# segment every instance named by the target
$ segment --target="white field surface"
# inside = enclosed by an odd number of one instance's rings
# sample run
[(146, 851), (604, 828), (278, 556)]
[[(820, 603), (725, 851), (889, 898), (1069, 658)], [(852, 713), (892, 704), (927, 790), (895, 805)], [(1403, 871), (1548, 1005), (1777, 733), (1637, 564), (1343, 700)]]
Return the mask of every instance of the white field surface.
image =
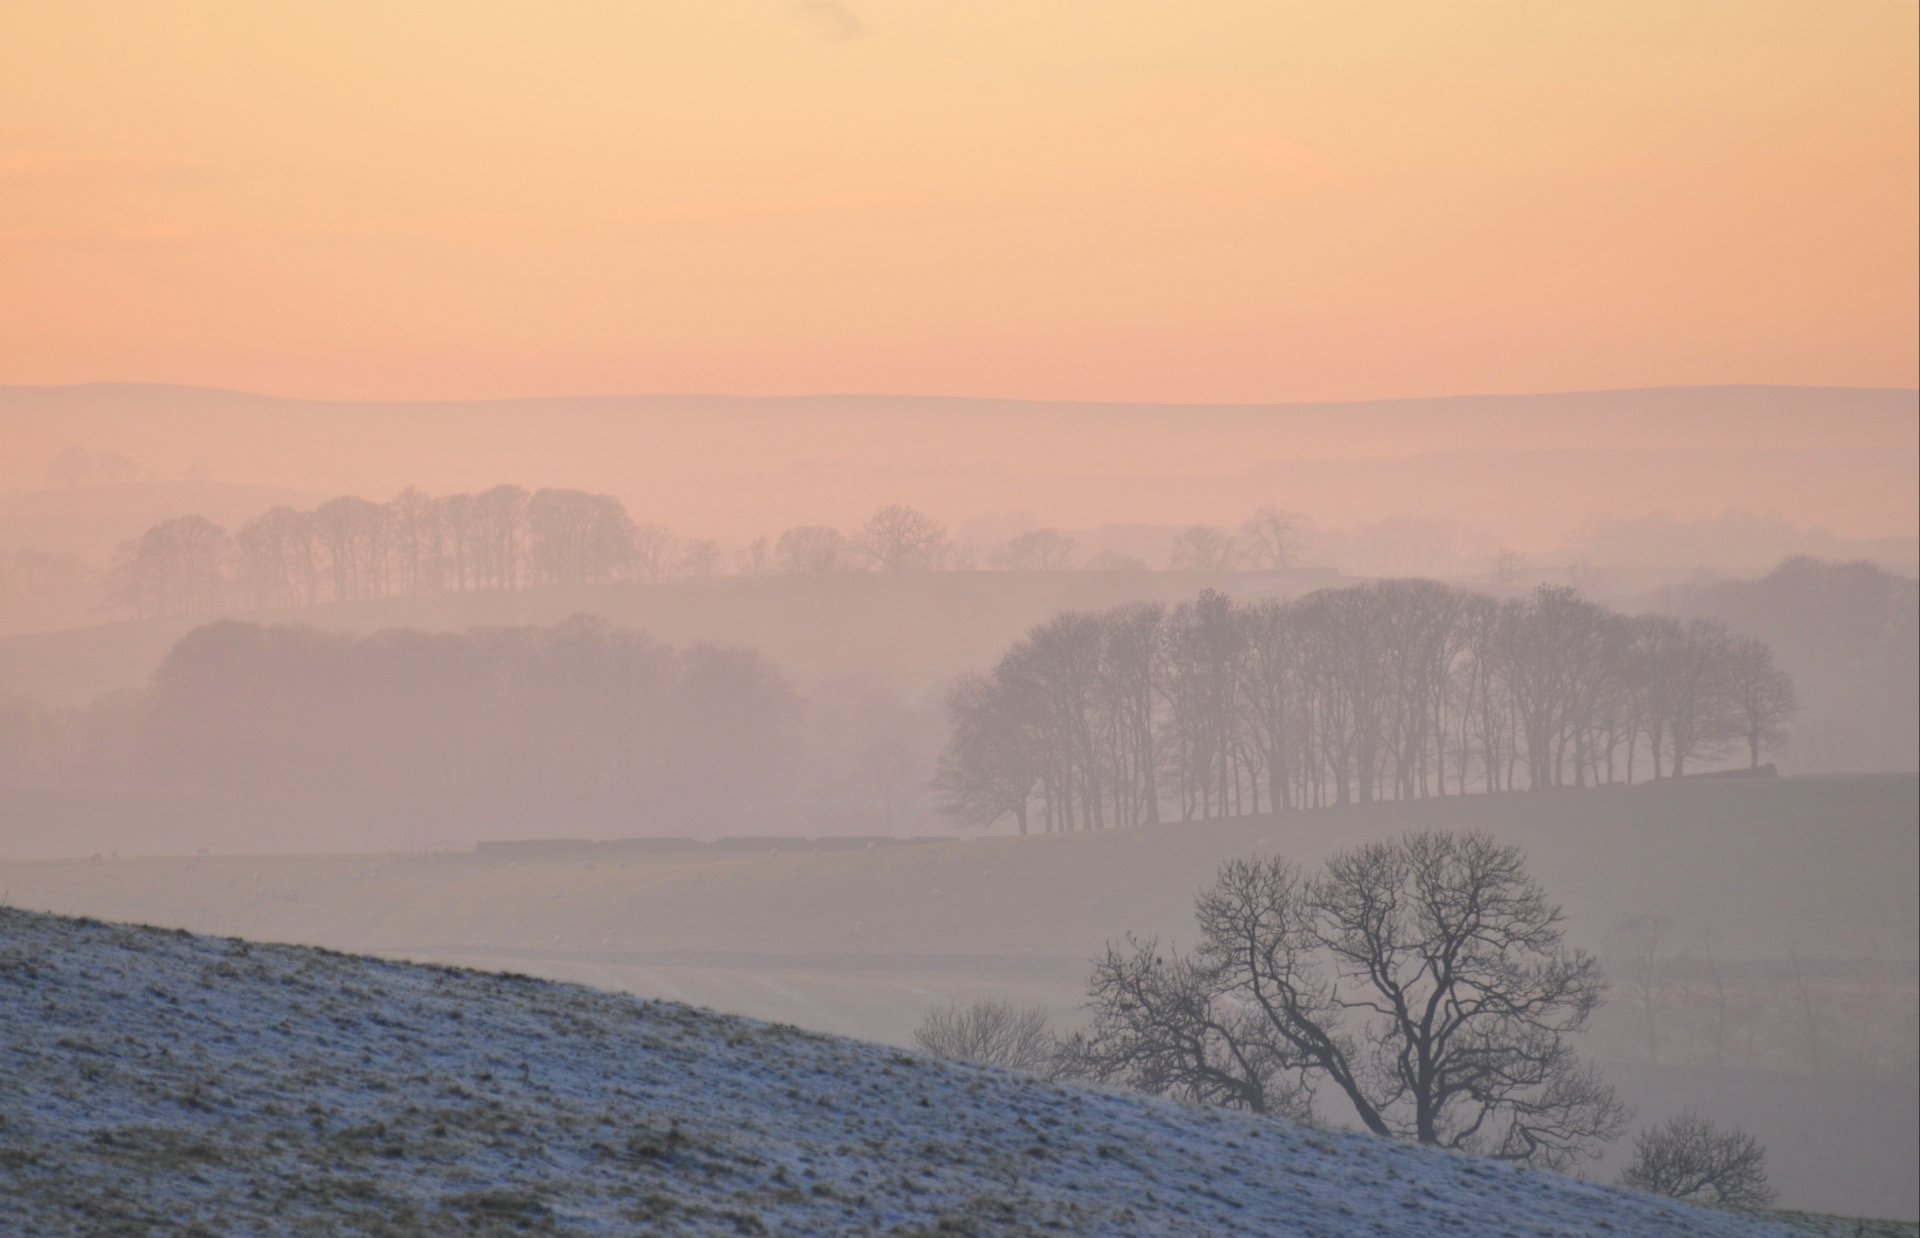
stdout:
[(1063, 1087), (869, 1044), (563, 984), (0, 910), (0, 1231), (26, 1233), (975, 1233), (1622, 1235), (1757, 1235), (1788, 1232), (1757, 1221), (1494, 1163), (1118, 1093)]

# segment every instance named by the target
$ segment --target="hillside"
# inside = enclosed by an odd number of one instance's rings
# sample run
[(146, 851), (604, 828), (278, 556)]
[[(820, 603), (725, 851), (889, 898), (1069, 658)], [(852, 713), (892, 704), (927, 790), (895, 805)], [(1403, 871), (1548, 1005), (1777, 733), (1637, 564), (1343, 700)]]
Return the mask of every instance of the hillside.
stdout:
[[(0, 903), (465, 965), (506, 968), (904, 1045), (932, 1004), (991, 996), (1045, 1007), (1063, 1021), (1077, 1020), (1090, 957), (1129, 930), (1191, 940), (1191, 898), (1225, 857), (1278, 851), (1311, 865), (1339, 846), (1412, 828), (1483, 829), (1528, 848), (1532, 868), (1567, 911), (1570, 941), (1606, 953), (1616, 924), (1638, 914), (1671, 918), (1670, 952), (1713, 956), (1730, 970), (1739, 1037), (1718, 1069), (1705, 1035), (1716, 988), (1694, 972), (1668, 997), (1667, 1035), (1690, 1060), (1644, 1061), (1625, 990), (1602, 1013), (1594, 1054), (1646, 1121), (1692, 1105), (1741, 1124), (1768, 1144), (1775, 1183), (1790, 1206), (1914, 1217), (1920, 1106), (1907, 1013), (1914, 1007), (1920, 781), (1911, 775), (1686, 781), (1626, 789), (1453, 798), (1068, 836), (981, 839), (930, 846), (836, 853), (504, 857), (454, 852), (404, 855), (104, 857), (93, 861), (0, 862)], [(1819, 964), (1825, 1050), (1817, 1072), (1803, 1060), (1795, 959)]]
[(1346, 1235), (1376, 1233), (1755, 1235), (1782, 1231), (1758, 1222), (1486, 1162), (1119, 1094), (1078, 1090), (688, 1008), (525, 979), (0, 911), (0, 1130), (0, 1204), (34, 1234), (139, 1232), (622, 1233), (648, 1229), (710, 1233), (1093, 1233)]
[[(0, 460), (0, 490), (37, 486), (46, 461), (70, 443), (113, 448), (161, 476), (197, 465), (210, 477), (383, 499), (411, 484), (436, 493), (498, 484), (573, 485), (620, 495), (640, 520), (664, 520), (699, 535), (737, 541), (803, 521), (850, 526), (884, 503), (907, 500), (947, 521), (1023, 511), (1039, 524), (1081, 529), (1121, 519), (1148, 523), (1237, 522), (1260, 504), (1280, 500), (1330, 526), (1367, 522), (1406, 512), (1475, 525), (1528, 552), (1634, 496), (1641, 509), (1687, 518), (1752, 508), (1756, 494), (1788, 519), (1851, 537), (1907, 533), (1915, 496), (1913, 389), (1727, 386), (1261, 405), (1091, 403), (871, 395), (747, 398), (689, 395), (396, 402), (309, 401), (180, 386), (96, 384), (65, 387), (0, 387), (0, 420), (12, 428), (19, 450)], [(500, 461), (514, 460), (520, 475), (502, 477)]]

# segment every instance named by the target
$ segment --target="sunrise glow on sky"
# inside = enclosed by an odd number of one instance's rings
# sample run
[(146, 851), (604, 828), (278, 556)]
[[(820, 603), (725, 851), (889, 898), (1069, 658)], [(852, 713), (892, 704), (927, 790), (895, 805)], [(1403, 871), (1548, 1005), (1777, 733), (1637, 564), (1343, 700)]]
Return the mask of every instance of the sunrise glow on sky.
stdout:
[(321, 397), (460, 397), (646, 391), (876, 391), (1123, 400), (1297, 400), (1730, 382), (1914, 386), (1917, 362), (1916, 7), (1911, 0), (1421, 4), (980, 0), (675, 0), (121, 4), (19, 0), (0, 9), (0, 383), (175, 382)]

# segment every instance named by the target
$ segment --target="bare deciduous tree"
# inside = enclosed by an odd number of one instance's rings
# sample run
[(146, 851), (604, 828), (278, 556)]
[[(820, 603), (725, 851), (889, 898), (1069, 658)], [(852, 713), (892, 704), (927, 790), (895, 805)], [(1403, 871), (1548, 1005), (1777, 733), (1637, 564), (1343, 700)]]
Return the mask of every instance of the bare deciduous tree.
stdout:
[(1110, 946), (1095, 968), (1089, 986), (1092, 1028), (1065, 1041), (1061, 1049), (1062, 1074), (1125, 1086), (1193, 1104), (1207, 1104), (1311, 1121), (1312, 1107), (1301, 1058), (1273, 1036), (1259, 1013), (1235, 998), (1230, 974), (1210, 960), (1162, 953), (1156, 939), (1141, 941), (1129, 937), (1125, 949)]
[(1560, 910), (1526, 872), (1521, 851), (1478, 834), (1421, 833), (1340, 853), (1313, 879), (1282, 858), (1230, 861), (1196, 905), (1204, 945), (1190, 958), (1162, 957), (1154, 941), (1109, 951), (1091, 982), (1095, 1026), (1075, 1057), (1099, 1073), (1162, 1083), (1249, 1107), (1271, 1080), (1293, 1075), (1308, 1085), (1326, 1083), (1346, 1097), (1363, 1126), (1379, 1135), (1563, 1170), (1591, 1157), (1623, 1130), (1627, 1115), (1609, 1087), (1575, 1059), (1568, 1037), (1583, 1027), (1605, 989), (1592, 957), (1563, 949)]
[(1044, 1009), (1019, 1007), (1002, 1000), (985, 1000), (966, 1005), (954, 1004), (932, 1009), (914, 1035), (915, 1043), (928, 1052), (955, 1060), (1010, 1068), (1046, 1077), (1055, 1076), (1059, 1048)]
[(1613, 956), (1624, 979), (1625, 992), (1638, 1021), (1648, 1062), (1656, 1065), (1660, 1062), (1661, 1018), (1667, 999), (1669, 961), (1664, 950), (1671, 923), (1665, 916), (1641, 915), (1622, 922), (1614, 930)]
[(1621, 1186), (1678, 1199), (1706, 1202), (1724, 1206), (1765, 1206), (1776, 1197), (1767, 1180), (1765, 1149), (1749, 1134), (1733, 1129), (1722, 1130), (1698, 1114), (1684, 1113), (1636, 1135), (1632, 1161), (1619, 1177)]
[(950, 549), (945, 529), (924, 514), (901, 503), (880, 508), (864, 525), (857, 543), (860, 550), (870, 558), (879, 571), (889, 572), (934, 570), (941, 566)]
[(1750, 768), (1758, 769), (1764, 749), (1778, 746), (1785, 740), (1787, 724), (1798, 710), (1798, 696), (1792, 679), (1775, 665), (1770, 647), (1753, 637), (1735, 636), (1726, 649), (1728, 685), (1734, 727), (1749, 746)]
[(1257, 566), (1275, 570), (1282, 570), (1295, 565), (1301, 533), (1309, 527), (1309, 521), (1304, 515), (1266, 504), (1241, 525), (1241, 535), (1251, 560)]
[(233, 546), (224, 529), (199, 516), (185, 516), (164, 521), (149, 528), (145, 533), (120, 545), (110, 575), (111, 601), (140, 617), (205, 615), (217, 612), (224, 601), (226, 561), (233, 555)]
[(660, 581), (670, 576), (679, 559), (680, 541), (665, 524), (647, 523), (635, 526), (632, 536), (633, 546), (632, 562), (638, 579), (648, 581)]
[(1196, 525), (1185, 530), (1175, 538), (1171, 548), (1169, 562), (1172, 569), (1220, 573), (1230, 571), (1240, 555), (1240, 545), (1231, 535), (1211, 527)]
[(1040, 747), (1035, 741), (1036, 718), (1013, 686), (997, 675), (962, 677), (949, 691), (947, 707), (954, 738), (940, 759), (933, 784), (940, 810), (968, 824), (988, 826), (1010, 815), (1015, 818), (1021, 835), (1028, 832), (1029, 801), (1040, 778)]
[(776, 542), (773, 552), (774, 560), (782, 571), (792, 574), (821, 574), (849, 570), (853, 567), (851, 544), (839, 530), (825, 526), (799, 526), (785, 531)]

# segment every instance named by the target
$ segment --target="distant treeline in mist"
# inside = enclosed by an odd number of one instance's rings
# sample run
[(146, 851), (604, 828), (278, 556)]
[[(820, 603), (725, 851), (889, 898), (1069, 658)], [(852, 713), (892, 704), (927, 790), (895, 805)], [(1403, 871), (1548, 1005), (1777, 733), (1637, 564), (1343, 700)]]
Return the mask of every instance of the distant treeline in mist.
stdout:
[(0, 710), (12, 759), (36, 768), (0, 770), (0, 778), (44, 783), (250, 793), (350, 804), (355, 797), (522, 806), (529, 822), (624, 821), (636, 831), (760, 820), (795, 789), (800, 756), (796, 730), (799, 699), (787, 678), (753, 650), (709, 646), (675, 649), (581, 616), (549, 628), (482, 628), (454, 634), (391, 629), (360, 637), (301, 626), (219, 621), (194, 630), (176, 644), (144, 692), (117, 693), (66, 719), (46, 711)]
[(951, 737), (936, 780), (946, 811), (977, 825), (1013, 818), (1024, 833), (1034, 817), (1047, 830), (1094, 828), (1466, 792), (1586, 786), (1682, 774), (1735, 745), (1751, 767), (1784, 738), (1798, 695), (1766, 644), (1713, 620), (1620, 615), (1559, 586), (1506, 602), (1424, 581), (1391, 581), (1318, 591), (1298, 600), (1238, 604), (1213, 589), (1171, 609), (1152, 603), (1058, 615), (1015, 643), (989, 672), (961, 679), (948, 697)]
[[(109, 576), (108, 606), (141, 617), (207, 616), (237, 609), (269, 609), (387, 597), (711, 576), (729, 570), (747, 574), (929, 571), (987, 566), (1003, 570), (1062, 570), (1076, 565), (1076, 539), (1055, 529), (1033, 529), (1016, 535), (980, 557), (972, 547), (957, 547), (942, 526), (914, 508), (897, 504), (883, 507), (852, 535), (828, 526), (796, 526), (775, 537), (762, 536), (729, 558), (713, 540), (680, 538), (667, 525), (636, 522), (617, 498), (570, 489), (527, 490), (505, 484), (477, 493), (432, 497), (410, 488), (385, 504), (345, 495), (306, 511), (279, 505), (231, 532), (199, 515), (164, 520), (120, 546)], [(1232, 532), (1196, 525), (1173, 538), (1168, 561), (1175, 567), (1222, 572), (1240, 566), (1281, 568), (1289, 563), (1301, 518), (1269, 507)], [(1098, 570), (1148, 570), (1143, 561), (1108, 553), (1083, 565)]]

